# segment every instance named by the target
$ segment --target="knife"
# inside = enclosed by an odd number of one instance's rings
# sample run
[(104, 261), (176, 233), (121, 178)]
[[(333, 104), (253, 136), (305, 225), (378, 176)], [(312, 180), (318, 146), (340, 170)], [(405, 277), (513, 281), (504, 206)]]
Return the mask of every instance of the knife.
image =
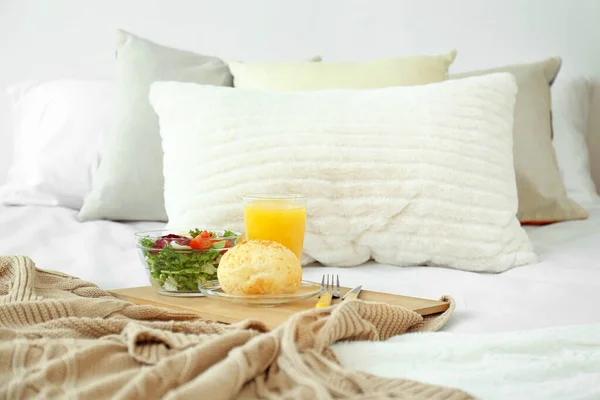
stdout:
[(348, 292), (343, 296), (341, 300), (343, 301), (348, 300), (356, 300), (362, 288), (362, 285), (361, 285), (354, 288)]

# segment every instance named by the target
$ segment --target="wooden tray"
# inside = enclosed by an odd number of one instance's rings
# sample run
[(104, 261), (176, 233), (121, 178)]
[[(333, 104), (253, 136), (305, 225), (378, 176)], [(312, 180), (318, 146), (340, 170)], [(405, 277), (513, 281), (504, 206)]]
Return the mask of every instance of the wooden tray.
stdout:
[[(245, 306), (221, 300), (204, 297), (177, 297), (160, 295), (151, 286), (112, 290), (108, 292), (120, 299), (138, 304), (147, 304), (162, 307), (182, 310), (195, 313), (207, 319), (227, 323), (231, 323), (250, 318), (260, 320), (272, 329), (288, 319), (294, 313), (315, 307), (318, 297), (317, 297), (266, 308)], [(449, 304), (441, 301), (417, 298), (364, 290), (360, 292), (359, 299), (367, 301), (373, 301), (402, 306), (421, 315), (426, 315), (443, 312), (448, 309)], [(347, 292), (350, 288), (342, 288), (342, 294)], [(332, 304), (337, 304), (341, 300), (337, 299)]]

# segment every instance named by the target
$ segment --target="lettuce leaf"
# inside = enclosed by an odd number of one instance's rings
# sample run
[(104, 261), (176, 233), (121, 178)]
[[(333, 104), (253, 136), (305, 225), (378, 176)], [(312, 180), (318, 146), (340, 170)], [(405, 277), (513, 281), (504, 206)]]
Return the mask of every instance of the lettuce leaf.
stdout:
[(165, 281), (171, 290), (175, 287), (177, 291), (198, 291), (198, 285), (207, 281), (217, 279), (217, 270), (221, 255), (221, 250), (207, 250), (203, 252), (174, 250), (169, 243), (159, 251), (143, 250), (151, 276), (166, 290)]

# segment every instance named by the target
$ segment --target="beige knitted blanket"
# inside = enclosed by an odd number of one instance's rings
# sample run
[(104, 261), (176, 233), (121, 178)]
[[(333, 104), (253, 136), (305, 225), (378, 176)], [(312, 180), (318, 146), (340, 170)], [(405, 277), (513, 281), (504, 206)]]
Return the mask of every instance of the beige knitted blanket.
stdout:
[(231, 326), (203, 320), (194, 315), (150, 306), (136, 305), (117, 299), (90, 283), (61, 273), (36, 269), (29, 257), (0, 257), (0, 398), (13, 399), (201, 399), (332, 399), (336, 398), (359, 399), (471, 399), (470, 395), (458, 390), (434, 386), (407, 380), (388, 379), (343, 369), (328, 346), (340, 340), (384, 340), (393, 335), (411, 331), (437, 330), (448, 320), (453, 308), (441, 315), (427, 319), (403, 308), (381, 304), (352, 301), (336, 306), (299, 313), (277, 329), (269, 332), (261, 322), (248, 320)]

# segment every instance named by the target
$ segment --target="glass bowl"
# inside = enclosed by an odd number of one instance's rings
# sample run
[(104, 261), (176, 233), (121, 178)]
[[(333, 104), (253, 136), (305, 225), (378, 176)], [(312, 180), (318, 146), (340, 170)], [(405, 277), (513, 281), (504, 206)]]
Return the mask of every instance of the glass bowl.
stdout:
[[(217, 268), (222, 255), (229, 249), (242, 241), (242, 233), (220, 230), (215, 230), (180, 232), (165, 230), (156, 230), (135, 233), (136, 246), (140, 259), (146, 270), (151, 285), (162, 295), (191, 297), (203, 295), (198, 288), (200, 284), (217, 279)], [(207, 233), (212, 233), (208, 237)]]

